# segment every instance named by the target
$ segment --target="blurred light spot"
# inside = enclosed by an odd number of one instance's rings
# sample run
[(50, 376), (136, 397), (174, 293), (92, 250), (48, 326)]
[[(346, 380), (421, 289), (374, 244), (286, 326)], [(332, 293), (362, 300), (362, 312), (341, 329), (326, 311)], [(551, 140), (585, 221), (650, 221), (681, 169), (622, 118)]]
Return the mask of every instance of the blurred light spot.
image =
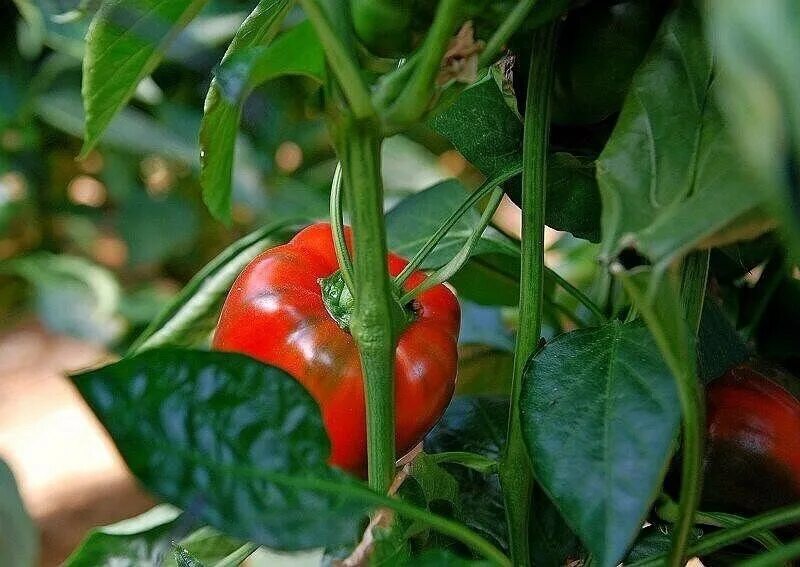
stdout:
[(159, 156), (148, 156), (142, 160), (140, 166), (147, 190), (152, 196), (157, 196), (162, 195), (168, 192), (174, 182), (174, 175), (165, 159)]
[(792, 275), (794, 279), (796, 279), (800, 280), (800, 267), (796, 266), (793, 268)]
[(17, 252), (19, 248), (18, 243), (11, 239), (0, 239), (0, 259), (4, 259), (8, 258), (12, 256)]
[(105, 185), (101, 182), (94, 178), (86, 175), (79, 175), (72, 179), (67, 189), (69, 199), (74, 203), (94, 207), (101, 207), (105, 202), (107, 193)]
[(255, 219), (255, 213), (248, 207), (244, 205), (240, 204), (234, 204), (232, 207), (232, 217), (235, 222), (243, 224), (248, 224), (252, 223)]
[(89, 174), (98, 174), (104, 168), (104, 160), (102, 155), (96, 150), (92, 150), (83, 160), (79, 162), (79, 166), (82, 171)]
[(15, 129), (6, 129), (0, 138), (0, 144), (4, 150), (11, 152), (20, 150), (23, 145), (23, 137), (20, 131)]
[(291, 173), (295, 171), (302, 165), (303, 159), (303, 152), (299, 145), (291, 141), (287, 141), (280, 144), (275, 155), (275, 162), (280, 170), (285, 173)]
[(99, 262), (107, 266), (114, 268), (119, 268), (125, 265), (128, 255), (128, 249), (125, 243), (117, 237), (111, 236), (100, 236), (95, 242), (92, 250), (94, 258)]
[(508, 235), (519, 240), (521, 236), (522, 223), (521, 210), (507, 195), (504, 195), (492, 219), (493, 223), (502, 231)]
[(27, 186), (25, 178), (21, 173), (15, 171), (11, 171), (0, 176), (0, 204), (17, 201), (22, 199), (26, 196), (27, 190)]
[(463, 156), (456, 150), (448, 150), (441, 154), (438, 159), (440, 167), (453, 176), (457, 177), (464, 173), (467, 166), (467, 162)]

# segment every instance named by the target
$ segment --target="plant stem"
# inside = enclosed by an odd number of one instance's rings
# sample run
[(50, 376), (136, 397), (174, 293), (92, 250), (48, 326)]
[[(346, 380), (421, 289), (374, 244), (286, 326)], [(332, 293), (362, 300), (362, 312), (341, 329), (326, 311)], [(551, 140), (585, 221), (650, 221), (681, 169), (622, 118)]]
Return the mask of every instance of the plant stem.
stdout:
[(586, 307), (595, 317), (598, 323), (607, 322), (607, 318), (602, 311), (591, 299), (552, 269), (545, 267), (545, 275), (555, 280), (558, 285), (565, 291)]
[(341, 181), (342, 173), (341, 163), (337, 163), (331, 187), (330, 204), (330, 216), (334, 241), (334, 247), (340, 270), (343, 279), (351, 295), (354, 295), (354, 269), (347, 246), (343, 228), (342, 198), (341, 189), (342, 185)]
[(326, 15), (316, 0), (299, 0), (307, 17), (311, 22), (323, 47), (329, 63), (329, 68), (335, 75), (340, 88), (348, 102), (353, 115), (359, 119), (364, 119), (374, 115), (374, 110), (369, 92), (364, 82), (354, 59), (341, 41), (331, 25)]
[(420, 51), (421, 55), (414, 68), (413, 74), (393, 105), (388, 110), (385, 117), (387, 123), (392, 124), (392, 128), (401, 127), (415, 122), (425, 113), (432, 101), (436, 79), (441, 67), (442, 60), (453, 35), (461, 13), (461, 0), (440, 0), (431, 27), (428, 32)]
[(478, 66), (483, 67), (491, 63), (491, 61), (502, 48), (525, 19), (537, 0), (521, 0), (512, 10), (490, 38), (479, 58)]
[(435, 286), (448, 280), (465, 264), (498, 207), (503, 196), (503, 192), (500, 187), (496, 187), (491, 196), (490, 201), (483, 213), (478, 225), (456, 254), (448, 263), (429, 275), (417, 286), (403, 295), (399, 301), (402, 306), (409, 301)]
[(553, 60), (555, 37), (555, 24), (548, 24), (535, 32), (533, 36), (523, 141), (521, 270), (519, 312), (519, 329), (515, 348), (507, 442), (500, 463), (500, 477), (504, 497), (513, 565), (524, 566), (531, 564), (528, 542), (528, 521), (533, 484), (531, 461), (523, 441), (519, 403), (522, 384), (522, 372), (526, 363), (538, 346), (541, 333), (544, 273), (544, 222), (546, 187), (546, 161), (549, 131), (549, 104), (553, 78)]
[[(704, 407), (696, 373), (696, 362), (695, 335), (690, 330), (686, 320), (695, 321), (699, 314), (686, 314), (683, 305), (692, 305), (698, 310), (702, 305), (701, 301), (680, 296), (680, 289), (704, 293), (706, 286), (695, 283), (688, 285), (678, 279), (678, 274), (670, 270), (663, 275), (646, 272), (631, 274), (619, 266), (611, 266), (621, 280), (634, 306), (638, 308), (676, 382), (682, 413), (682, 430), (683, 434), (681, 484), (678, 512), (673, 531), (672, 545), (666, 565), (670, 567), (681, 567), (685, 564), (686, 548), (700, 499), (702, 476), (702, 454), (704, 423)], [(701, 270), (694, 270), (695, 278), (706, 273)]]
[[(699, 542), (689, 547), (686, 554), (689, 557), (706, 555), (733, 544), (769, 530), (792, 524), (800, 523), (800, 505), (796, 504), (768, 512), (750, 519), (740, 525), (704, 536)], [(663, 554), (630, 564), (628, 567), (653, 567), (663, 565), (668, 555)]]
[(521, 172), (521, 167), (514, 167), (486, 181), (468, 196), (466, 200), (441, 224), (399, 274), (395, 278), (395, 285), (399, 288), (412, 273), (421, 266), (424, 261), (442, 239), (465, 214), (482, 198), (494, 188)]
[(354, 254), (355, 302), (351, 331), (359, 349), (364, 383), (367, 414), (367, 444), (369, 485), (378, 492), (386, 493), (394, 476), (395, 450), (394, 387), (393, 373), (395, 344), (395, 311), (391, 282), (388, 272), (386, 235), (383, 211), (383, 192), (380, 164), (380, 130), (375, 122), (359, 120), (344, 115), (334, 124), (334, 137), (343, 168), (344, 186), (349, 195), (352, 208), (352, 223)]
[(784, 563), (800, 556), (800, 539), (796, 539), (784, 545), (762, 554), (740, 562), (738, 567), (772, 567), (785, 564)]

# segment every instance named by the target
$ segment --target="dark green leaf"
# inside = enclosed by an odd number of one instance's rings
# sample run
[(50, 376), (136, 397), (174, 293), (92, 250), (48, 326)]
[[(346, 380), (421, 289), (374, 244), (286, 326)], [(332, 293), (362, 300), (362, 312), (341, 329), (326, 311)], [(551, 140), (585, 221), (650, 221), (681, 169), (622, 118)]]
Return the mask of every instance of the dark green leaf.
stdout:
[(773, 213), (782, 220), (797, 261), (800, 253), (800, 127), (796, 112), (800, 105), (800, 86), (797, 63), (800, 58), (800, 6), (793, 0), (780, 0), (762, 3), (716, 1), (710, 2), (707, 34), (718, 55), (720, 88), (715, 90), (715, 94), (732, 126), (739, 133), (736, 142), (753, 175), (751, 190), (755, 193), (769, 195)]
[[(499, 458), (503, 447), (508, 418), (508, 398), (489, 396), (458, 396), (451, 403), (442, 419), (425, 440), (425, 450), (431, 452), (431, 458), (436, 459), (441, 455), (443, 459), (442, 463), (459, 481), (464, 521), (474, 529), (497, 542), (501, 547), (505, 547), (507, 541), (504, 504), (497, 475), (478, 471), (464, 466), (463, 462), (455, 461), (450, 465), (446, 455), (478, 455), (490, 462), (496, 462)], [(536, 514), (530, 526), (531, 557), (535, 565), (564, 565), (568, 558), (580, 556), (579, 542), (550, 500), (537, 484), (533, 499)]]
[(242, 238), (227, 248), (196, 274), (161, 314), (152, 321), (129, 349), (131, 353), (159, 346), (190, 346), (209, 337), (217, 322), (218, 311), (234, 280), (245, 266), (261, 252), (283, 241), (289, 232), (289, 223), (283, 222), (269, 225)]
[[(386, 216), (387, 235), (389, 247), (393, 252), (410, 259), (424, 244), (430, 236), (464, 201), (469, 196), (466, 188), (455, 179), (448, 179), (404, 199), (389, 211)], [(456, 254), (480, 223), (480, 214), (474, 207), (462, 216), (423, 263), (423, 268), (436, 268), (443, 265)], [(514, 255), (518, 255), (518, 245), (497, 231), (489, 227), (485, 232), (472, 252), (472, 256), (494, 252), (506, 253)]]
[[(522, 124), (518, 115), (509, 105), (493, 74), (488, 72), (483, 78), (463, 91), (453, 104), (431, 120), (432, 127), (451, 142), (467, 159), (488, 177), (493, 177), (504, 171), (520, 166), (522, 161)], [(546, 225), (556, 229), (570, 232), (576, 236), (594, 241), (599, 240), (600, 199), (592, 160), (560, 151), (549, 158), (548, 165), (546, 211)]]
[[(646, 527), (642, 530), (628, 554), (624, 563), (631, 563), (653, 557), (668, 553), (672, 544), (672, 536), (670, 528), (664, 525), (651, 525)], [(691, 537), (690, 541), (696, 541), (702, 532), (695, 529)]]
[(483, 305), (500, 305), (513, 306), (517, 305), (519, 297), (520, 258), (512, 255), (493, 253), (473, 257), (449, 281), (457, 290), (460, 295), (476, 303)]
[(153, 349), (106, 367), (75, 376), (75, 384), (109, 432), (133, 473), (157, 495), (185, 509), (190, 509), (199, 519), (235, 537), (280, 549), (301, 549), (352, 542), (359, 536), (358, 522), (366, 507), (343, 497), (333, 487), (345, 487), (356, 482), (343, 473), (326, 465), (330, 446), (317, 405), (301, 385), (284, 372), (239, 354), (171, 349)]
[[(706, 48), (699, 18), (693, 3), (687, 2), (665, 19), (644, 62), (637, 71), (615, 128), (597, 163), (597, 175), (603, 200), (603, 256), (611, 258), (630, 245), (654, 262), (666, 262), (696, 247), (711, 244), (718, 245), (747, 236), (750, 229), (757, 231), (766, 228), (758, 208), (764, 201), (762, 194), (754, 189), (741, 168), (731, 137), (715, 103), (714, 94), (718, 87), (715, 82), (711, 55)], [(732, 231), (722, 239), (717, 234), (724, 229)]]
[(199, 12), (207, 0), (106, 0), (95, 15), (87, 35), (87, 49), (84, 57), (83, 94), (86, 119), (84, 145), (81, 152), (84, 156), (95, 145), (103, 131), (117, 112), (128, 102), (140, 81), (154, 70), (163, 58), (166, 47), (177, 35)]
[(113, 567), (123, 561), (128, 565), (153, 566), (160, 565), (170, 554), (170, 541), (179, 535), (187, 520), (181, 518), (181, 511), (164, 503), (136, 517), (107, 526), (92, 529), (79, 546), (65, 561), (64, 567), (79, 567), (83, 566), (102, 567)]
[(39, 536), (36, 526), (28, 515), (18, 491), (13, 474), (4, 461), (0, 460), (0, 556), (7, 565), (25, 567), (32, 566), (38, 564), (39, 544)]
[(201, 161), (201, 181), (204, 199), (209, 209), (218, 219), (228, 220), (230, 216), (231, 183), (237, 134), (244, 100), (255, 87), (281, 75), (297, 75), (309, 77), (321, 82), (324, 75), (324, 53), (309, 22), (302, 23), (283, 34), (268, 46), (255, 46), (272, 32), (272, 26), (278, 26), (288, 6), (287, 1), (273, 2), (271, 10), (263, 12), (264, 25), (258, 42), (242, 39), (235, 50), (229, 50), (217, 71), (205, 102), (205, 112), (200, 131)]
[(534, 468), (537, 479), (599, 563), (604, 566), (616, 565), (635, 538), (657, 493), (671, 455), (680, 415), (677, 391), (672, 377), (647, 329), (640, 323), (621, 324), (615, 321), (598, 328), (575, 331), (555, 338), (532, 358), (525, 369), (521, 406), (524, 436), (530, 452), (535, 455)]
[(421, 452), (414, 459), (410, 466), (409, 474), (420, 487), (428, 505), (436, 500), (445, 502), (451, 506), (456, 517), (460, 516), (461, 512), (458, 483), (454, 477), (445, 470), (428, 454)]
[(698, 376), (705, 384), (722, 375), (725, 371), (749, 358), (749, 350), (730, 322), (715, 301), (709, 297), (704, 302), (697, 339), (698, 371)]

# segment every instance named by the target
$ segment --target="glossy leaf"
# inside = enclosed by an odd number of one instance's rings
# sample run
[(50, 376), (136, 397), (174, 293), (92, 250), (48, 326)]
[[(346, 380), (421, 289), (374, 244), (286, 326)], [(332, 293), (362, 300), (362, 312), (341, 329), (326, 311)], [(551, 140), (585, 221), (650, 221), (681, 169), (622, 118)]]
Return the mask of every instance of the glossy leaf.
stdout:
[[(714, 94), (718, 88), (715, 78), (712, 57), (704, 43), (700, 19), (692, 3), (683, 3), (680, 8), (665, 19), (645, 60), (637, 71), (615, 128), (597, 163), (597, 176), (602, 196), (603, 254), (609, 260), (626, 247), (632, 247), (655, 263), (666, 263), (694, 248), (712, 244), (718, 245), (754, 234), (767, 227), (757, 209), (764, 201), (762, 193), (754, 189), (741, 168), (730, 130), (726, 126), (715, 103)], [(751, 227), (740, 225), (722, 239), (717, 235), (743, 217), (743, 221), (755, 221)]]
[(301, 549), (352, 542), (359, 536), (358, 522), (367, 507), (341, 496), (337, 489), (356, 482), (343, 473), (325, 465), (331, 449), (317, 405), (301, 385), (284, 372), (239, 354), (171, 349), (154, 349), (105, 367), (72, 377), (77, 387), (111, 435), (133, 473), (156, 495), (185, 509), (191, 509), (199, 519), (235, 537), (280, 549)]
[[(304, 22), (281, 35), (270, 45), (258, 47), (254, 40), (257, 34), (241, 40), (235, 50), (229, 50), (217, 71), (205, 102), (205, 112), (200, 131), (201, 161), (201, 178), (204, 200), (212, 213), (219, 219), (228, 221), (230, 214), (231, 184), (238, 128), (245, 99), (255, 87), (279, 76), (286, 75), (307, 76), (322, 83), (324, 75), (324, 53), (309, 22)], [(261, 42), (275, 32), (288, 6), (288, 2), (272, 2), (272, 8), (263, 12), (261, 16), (264, 22), (260, 30)]]
[(95, 528), (89, 532), (80, 545), (65, 561), (64, 567), (79, 567), (83, 566), (112, 567), (124, 561), (131, 565), (153, 566), (161, 564), (171, 553), (170, 540), (179, 537), (182, 531), (188, 527), (187, 520), (181, 518), (181, 511), (169, 505), (165, 504), (154, 507), (141, 515), (106, 526)]
[(770, 197), (772, 211), (782, 221), (796, 260), (800, 257), (800, 222), (798, 212), (800, 205), (800, 189), (797, 181), (800, 176), (800, 119), (797, 114), (800, 103), (800, 86), (797, 63), (800, 59), (800, 37), (797, 32), (800, 22), (800, 8), (795, 0), (778, 0), (762, 3), (714, 1), (709, 3), (707, 37), (718, 55), (720, 88), (714, 92), (725, 114), (738, 133), (736, 141), (753, 177), (753, 190)]
[[(493, 177), (503, 171), (519, 167), (522, 162), (522, 123), (516, 111), (510, 107), (494, 75), (491, 71), (461, 93), (453, 104), (431, 119), (433, 129), (448, 139), (463, 156), (488, 177)], [(576, 236), (594, 241), (599, 240), (600, 199), (592, 160), (563, 152), (557, 152), (548, 161), (546, 213), (546, 225), (556, 229), (570, 232)]]
[(17, 488), (13, 473), (4, 461), (0, 460), (0, 556), (7, 565), (32, 566), (38, 564), (39, 546), (39, 534), (36, 526), (28, 515)]
[(640, 322), (622, 324), (615, 321), (598, 328), (574, 331), (557, 337), (531, 358), (525, 370), (521, 406), (524, 436), (529, 450), (536, 457), (533, 461), (537, 479), (601, 566), (616, 566), (634, 540), (657, 493), (671, 455), (680, 417), (678, 398), (674, 381), (647, 329)]
[(89, 28), (83, 68), (83, 95), (86, 114), (85, 138), (81, 154), (86, 155), (96, 143), (103, 131), (117, 112), (128, 102), (140, 81), (152, 72), (162, 60), (166, 47), (177, 35), (200, 11), (208, 0), (171, 0), (167, 2), (156, 0), (106, 0), (95, 15)]
[(290, 224), (285, 222), (269, 225), (244, 237), (228, 247), (194, 276), (161, 314), (152, 321), (128, 350), (132, 353), (159, 346), (190, 346), (200, 341), (207, 340), (216, 325), (219, 309), (236, 277), (247, 264), (261, 252), (282, 242), (288, 236)]

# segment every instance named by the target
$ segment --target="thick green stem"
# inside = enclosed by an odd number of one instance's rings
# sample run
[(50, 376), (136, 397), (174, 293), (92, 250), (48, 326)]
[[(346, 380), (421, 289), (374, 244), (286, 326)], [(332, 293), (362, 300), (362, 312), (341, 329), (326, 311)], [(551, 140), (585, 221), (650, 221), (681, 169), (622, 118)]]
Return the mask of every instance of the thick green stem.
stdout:
[(359, 349), (364, 381), (367, 416), (368, 469), (369, 484), (375, 491), (386, 493), (394, 477), (395, 451), (394, 389), (393, 368), (395, 344), (395, 311), (391, 281), (388, 274), (386, 237), (383, 210), (383, 193), (380, 165), (380, 133), (377, 123), (341, 117), (334, 126), (334, 135), (343, 170), (344, 187), (351, 203), (354, 256), (355, 303), (351, 331)]
[(299, 0), (307, 17), (311, 22), (323, 47), (329, 63), (329, 69), (335, 75), (340, 88), (348, 102), (355, 117), (364, 119), (374, 115), (374, 111), (370, 95), (353, 56), (342, 41), (323, 10), (316, 0)]
[(421, 50), (421, 54), (410, 79), (395, 102), (389, 109), (386, 115), (386, 122), (393, 128), (401, 128), (419, 120), (429, 108), (433, 98), (436, 80), (441, 67), (442, 60), (452, 38), (461, 13), (461, 0), (440, 0), (432, 25), (427, 34)]
[(546, 184), (546, 160), (549, 130), (549, 105), (553, 76), (553, 61), (555, 25), (551, 24), (539, 29), (533, 37), (523, 141), (521, 267), (519, 315), (519, 325), (514, 358), (514, 370), (511, 393), (511, 406), (506, 447), (500, 463), (500, 477), (504, 495), (512, 560), (516, 566), (530, 565), (530, 555), (528, 543), (528, 520), (533, 484), (531, 462), (523, 441), (519, 404), (524, 366), (538, 346), (541, 332), (544, 271), (544, 223)]

